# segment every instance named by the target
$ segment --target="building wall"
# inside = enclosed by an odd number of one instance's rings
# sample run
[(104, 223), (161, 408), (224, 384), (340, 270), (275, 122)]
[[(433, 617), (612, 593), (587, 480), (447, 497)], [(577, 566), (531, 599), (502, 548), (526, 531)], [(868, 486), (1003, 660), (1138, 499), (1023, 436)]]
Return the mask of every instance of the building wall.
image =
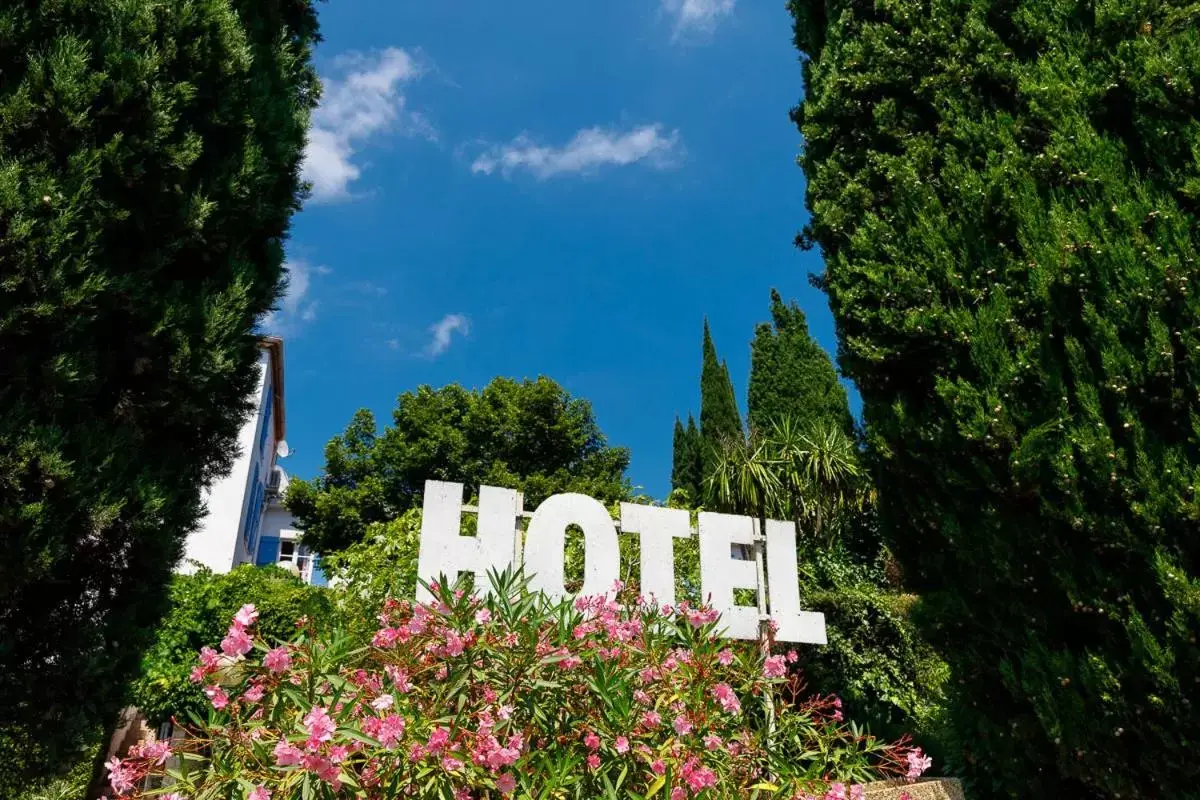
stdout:
[(259, 377), (255, 398), (254, 411), (243, 426), (238, 437), (239, 454), (230, 473), (212, 484), (204, 492), (206, 512), (199, 526), (188, 538), (180, 572), (192, 572), (195, 568), (194, 561), (217, 572), (226, 572), (239, 564), (254, 561), (265, 498), (266, 482), (274, 466), (276, 443), (272, 421), (274, 388), (270, 361), (272, 352), (264, 348), (259, 360)]

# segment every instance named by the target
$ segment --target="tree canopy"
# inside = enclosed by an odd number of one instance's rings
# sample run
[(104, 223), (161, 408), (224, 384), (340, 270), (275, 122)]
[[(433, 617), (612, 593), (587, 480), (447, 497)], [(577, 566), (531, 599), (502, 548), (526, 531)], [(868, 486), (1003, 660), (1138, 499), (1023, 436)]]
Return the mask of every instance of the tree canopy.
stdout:
[(438, 389), (426, 386), (399, 396), (390, 426), (379, 433), (374, 415), (366, 409), (356, 413), (344, 433), (328, 442), (323, 473), (311, 481), (293, 480), (286, 501), (302, 526), (306, 543), (322, 552), (338, 551), (362, 539), (371, 523), (391, 520), (420, 505), (426, 479), (463, 482), (470, 493), (483, 484), (517, 488), (525, 494), (526, 507), (533, 507), (552, 494), (571, 491), (587, 494), (609, 504), (629, 497), (630, 486), (624, 474), (630, 458), (627, 449), (609, 446), (586, 399), (574, 398), (548, 377), (531, 380), (496, 379), (479, 392), (455, 384)]
[(908, 578), (923, 593), (927, 628), (952, 664), (952, 716), (978, 797), (1181, 797), (1195, 793), (1200, 663), (1200, 541), (1196, 487), (1200, 477), (1200, 302), (1195, 293), (1200, 235), (1200, 7), (1186, 2), (1060, 3), (1051, 0), (859, 3), (792, 0), (797, 45), (804, 53), (805, 100), (793, 113), (803, 135), (811, 223), (799, 240), (824, 252), (826, 287), (838, 328), (840, 367), (862, 392), (870, 459), (886, 527)]
[(200, 0), (184, 4), (125, 0), (64, 0), (0, 5), (0, 409), (0, 796), (69, 761), (81, 738), (117, 715), (122, 689), (161, 614), (169, 575), (199, 514), (202, 487), (228, 468), (256, 376), (256, 326), (280, 295), (284, 237), (302, 196), (299, 172), (309, 114), (320, 93), (309, 52), (318, 35), (315, 11), (308, 0)]
[(851, 434), (853, 427), (846, 392), (840, 383), (828, 353), (810, 336), (806, 316), (795, 302), (785, 304), (777, 290), (771, 292), (772, 321), (758, 325), (751, 347), (751, 369), (748, 387), (748, 422), (750, 428), (765, 431), (776, 421), (789, 417), (802, 431), (816, 424), (832, 423)]

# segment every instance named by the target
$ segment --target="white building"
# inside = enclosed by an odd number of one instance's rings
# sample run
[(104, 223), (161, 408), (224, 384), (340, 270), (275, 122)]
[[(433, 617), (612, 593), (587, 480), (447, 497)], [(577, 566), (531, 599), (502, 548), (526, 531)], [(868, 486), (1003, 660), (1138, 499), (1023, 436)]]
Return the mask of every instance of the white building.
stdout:
[(294, 568), (306, 582), (325, 586), (325, 578), (316, 559), (298, 542), (301, 532), (282, 503), (288, 479), (278, 460), (287, 455), (285, 437), (283, 341), (275, 336), (261, 339), (258, 385), (253, 396), (253, 410), (238, 436), (239, 454), (230, 473), (210, 486), (205, 492), (206, 513), (199, 526), (187, 539), (181, 571), (193, 571), (196, 563), (222, 574), (244, 563), (263, 565), (275, 563)]

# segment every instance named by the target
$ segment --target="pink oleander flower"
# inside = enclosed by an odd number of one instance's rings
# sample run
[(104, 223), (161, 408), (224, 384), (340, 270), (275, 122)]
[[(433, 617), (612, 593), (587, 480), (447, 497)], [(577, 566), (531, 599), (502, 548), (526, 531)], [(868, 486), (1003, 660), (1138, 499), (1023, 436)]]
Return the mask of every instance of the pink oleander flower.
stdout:
[(208, 697), (213, 707), (217, 710), (221, 710), (228, 706), (229, 700), (224, 690), (218, 686), (208, 686), (203, 690), (205, 695)]
[(478, 625), (486, 625), (491, 621), (492, 617), (490, 610), (486, 608), (482, 608), (477, 611), (475, 615), (475, 620)]
[(394, 703), (394, 697), (390, 694), (382, 694), (370, 703), (371, 708), (377, 711), (383, 711), (393, 707)]
[(304, 755), (302, 751), (296, 747), (288, 743), (285, 739), (281, 739), (276, 745), (273, 751), (277, 766), (283, 766), (300, 765)]
[(651, 705), (652, 701), (649, 695), (644, 690), (638, 689), (633, 692), (633, 699), (640, 704), (645, 705)]
[(257, 703), (263, 699), (265, 692), (264, 686), (256, 683), (251, 685), (243, 695), (243, 699), (250, 703)]
[(703, 737), (703, 742), (707, 750), (716, 750), (720, 748), (722, 744), (722, 739), (718, 736), (714, 734), (709, 734)]
[(168, 741), (159, 740), (150, 742), (142, 742), (130, 749), (130, 756), (147, 760), (149, 762), (159, 766), (163, 765), (170, 755), (170, 747)]
[(233, 626), (229, 630), (225, 638), (221, 641), (220, 646), (223, 653), (230, 657), (236, 657), (243, 656), (253, 648), (253, 641), (242, 627)]
[(691, 732), (693, 725), (682, 713), (673, 720), (673, 728), (678, 736), (684, 736)]
[(824, 800), (846, 800), (846, 788), (844, 784), (840, 783), (832, 783), (824, 796)]
[(908, 752), (906, 757), (908, 766), (906, 777), (911, 780), (919, 777), (932, 766), (932, 759), (924, 755), (920, 748), (915, 748)]
[(593, 753), (587, 756), (586, 761), (590, 769), (594, 770), (599, 767), (601, 762), (600, 758), (597, 754)]
[(259, 614), (254, 604), (247, 604), (242, 606), (234, 616), (233, 620), (235, 625), (245, 628), (254, 625), (258, 618)]
[(686, 800), (687, 796), (686, 791), (681, 787), (675, 786), (677, 787), (672, 788), (670, 795), (670, 800)]
[(510, 794), (516, 789), (516, 782), (514, 776), (510, 773), (504, 773), (498, 777), (496, 784), (497, 790), (506, 795)]
[(787, 671), (785, 657), (777, 655), (768, 657), (764, 663), (763, 673), (766, 678), (780, 678), (785, 676)]
[(159, 800), (188, 800), (184, 796), (176, 792), (171, 793), (163, 796)]
[(383, 670), (392, 681), (397, 691), (402, 694), (406, 694), (412, 691), (414, 687), (410, 681), (406, 672), (395, 666), (389, 664)]
[(665, 762), (661, 759), (655, 759), (650, 766), (652, 772), (657, 775), (661, 775), (665, 774), (666, 770)]
[(201, 663), (206, 670), (211, 671), (218, 669), (220, 664), (220, 656), (213, 648), (206, 646), (199, 651), (199, 658)]
[(462, 769), (463, 765), (462, 761), (447, 755), (442, 758), (441, 763), (443, 769), (448, 772), (454, 772)]
[(271, 800), (271, 792), (260, 784), (259, 786), (255, 787), (247, 797), (247, 800)]
[(644, 713), (641, 718), (642, 725), (645, 727), (650, 728), (658, 726), (661, 722), (661, 717), (658, 712), (652, 710)]
[(332, 785), (336, 792), (340, 787), (340, 769), (328, 758), (311, 753), (305, 755), (302, 760), (301, 765), (304, 769), (313, 773), (321, 780)]
[(438, 727), (432, 732), (426, 745), (426, 749), (432, 753), (436, 753), (446, 747), (450, 739), (449, 730), (443, 727)]
[(629, 741), (627, 737), (623, 736), (618, 736), (615, 740), (614, 747), (617, 752), (623, 754), (629, 750)]
[(786, 655), (786, 661), (789, 663), (796, 663), (799, 657), (795, 650), (790, 650)]
[(733, 663), (734, 657), (732, 651), (728, 649), (724, 649), (717, 656), (718, 663), (724, 666), (728, 666)]
[(404, 719), (398, 715), (394, 714), (390, 714), (381, 720), (377, 737), (386, 749), (394, 749), (405, 732), (406, 724)]
[(726, 713), (736, 714), (741, 712), (741, 707), (740, 702), (732, 688), (726, 683), (718, 683), (710, 689), (711, 694), (718, 702)]
[(864, 800), (865, 796), (865, 787), (861, 784), (855, 784), (850, 787), (850, 792), (849, 794), (850, 800)]
[(325, 742), (331, 739), (336, 726), (326, 709), (322, 707), (314, 706), (308, 714), (303, 718), (303, 726), (310, 736), (310, 740), (317, 742)]
[(514, 710), (513, 706), (506, 704), (500, 706), (497, 710), (497, 716), (502, 720), (510, 720)]
[(128, 793), (135, 788), (138, 776), (131, 766), (114, 757), (104, 764), (109, 774), (109, 782), (116, 794), (121, 795)]
[(600, 738), (593, 732), (589, 732), (584, 738), (584, 742), (585, 746), (592, 750), (595, 750), (599, 748), (601, 744)]
[(268, 651), (264, 658), (263, 663), (268, 670), (274, 673), (281, 673), (289, 669), (291, 665), (291, 657), (286, 646), (280, 646)]
[(193, 683), (203, 683), (209, 672), (202, 666), (196, 666), (190, 671), (189, 680)]

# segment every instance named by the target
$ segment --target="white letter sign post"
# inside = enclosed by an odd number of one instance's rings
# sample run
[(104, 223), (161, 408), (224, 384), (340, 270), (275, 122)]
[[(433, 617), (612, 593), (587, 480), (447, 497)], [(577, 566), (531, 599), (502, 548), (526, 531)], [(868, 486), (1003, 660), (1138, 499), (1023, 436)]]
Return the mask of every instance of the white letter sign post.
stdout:
[[(474, 573), (477, 587), (490, 588), (486, 573), (523, 565), (531, 587), (555, 598), (566, 597), (564, 562), (565, 533), (571, 525), (582, 529), (585, 546), (585, 573), (581, 595), (609, 594), (619, 575), (618, 526), (601, 502), (581, 494), (559, 494), (546, 499), (531, 516), (524, 511), (518, 491), (480, 486), (478, 509), (463, 505), (464, 486), (457, 483), (426, 481), (419, 553), (417, 599), (425, 603), (432, 599), (424, 585), (444, 576), (452, 582), (463, 572)], [(758, 638), (765, 617), (777, 625), (776, 640), (781, 642), (826, 644), (824, 614), (801, 611), (796, 560), (796, 532), (794, 522), (768, 520), (764, 535), (759, 536), (759, 521), (746, 516), (701, 512), (698, 525), (702, 597), (719, 613), (727, 637), (751, 640)], [(620, 531), (639, 535), (641, 594), (664, 606), (675, 604), (673, 542), (693, 536), (688, 510), (621, 503)], [(478, 512), (476, 536), (461, 536), (462, 511)], [(732, 545), (755, 545), (756, 561), (732, 558)], [(734, 595), (737, 589), (753, 590), (759, 599), (757, 605), (737, 605)], [(523, 545), (519, 517), (530, 517)]]

